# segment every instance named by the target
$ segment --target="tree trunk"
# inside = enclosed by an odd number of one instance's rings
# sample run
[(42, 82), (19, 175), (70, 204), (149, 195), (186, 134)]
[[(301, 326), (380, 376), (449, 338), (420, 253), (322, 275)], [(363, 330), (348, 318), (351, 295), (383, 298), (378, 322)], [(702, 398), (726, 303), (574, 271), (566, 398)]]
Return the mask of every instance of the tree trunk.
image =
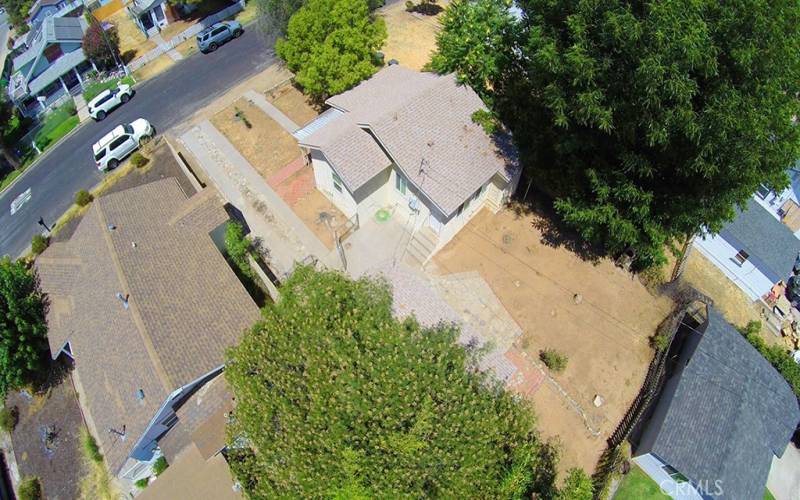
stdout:
[(13, 149), (5, 145), (0, 145), (0, 153), (13, 168), (15, 169), (19, 168), (20, 164)]

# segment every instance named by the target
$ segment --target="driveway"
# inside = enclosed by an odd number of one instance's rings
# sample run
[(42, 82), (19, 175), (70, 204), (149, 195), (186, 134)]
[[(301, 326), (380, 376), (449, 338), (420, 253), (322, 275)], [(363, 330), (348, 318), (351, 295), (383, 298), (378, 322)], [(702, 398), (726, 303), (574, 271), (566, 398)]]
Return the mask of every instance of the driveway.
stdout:
[(772, 466), (768, 478), (767, 487), (774, 496), (776, 500), (797, 500), (800, 496), (800, 451), (790, 442), (780, 460), (773, 456)]
[[(52, 149), (11, 188), (0, 195), (0, 255), (8, 254), (17, 257), (27, 248), (33, 235), (41, 231), (37, 223), (40, 216), (50, 225), (72, 204), (76, 192), (81, 189), (89, 189), (102, 179), (104, 175), (95, 168), (90, 145), (118, 124), (142, 117), (147, 118), (160, 133), (176, 126), (241, 81), (262, 71), (276, 60), (255, 29), (251, 29), (240, 38), (207, 55), (197, 54), (177, 63), (173, 68), (139, 86), (133, 100), (113, 112), (102, 123), (89, 122), (80, 127), (75, 133)], [(10, 210), (11, 201), (30, 187), (32, 191), (32, 197), (12, 217)]]

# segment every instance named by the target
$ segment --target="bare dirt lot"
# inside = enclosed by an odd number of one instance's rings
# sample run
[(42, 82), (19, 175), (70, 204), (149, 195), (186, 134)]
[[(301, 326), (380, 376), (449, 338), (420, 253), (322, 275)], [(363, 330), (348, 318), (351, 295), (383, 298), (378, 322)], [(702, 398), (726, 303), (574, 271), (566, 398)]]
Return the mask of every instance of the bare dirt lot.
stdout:
[[(439, 29), (439, 19), (444, 14), (440, 13), (434, 16), (428, 16), (416, 13), (406, 12), (404, 2), (398, 2), (378, 10), (385, 21), (388, 35), (387, 40), (382, 50), (385, 55), (385, 61), (395, 59), (403, 66), (419, 70), (430, 61), (430, 54), (435, 48), (435, 39)], [(450, 1), (439, 1), (437, 5), (446, 8)]]
[(302, 127), (319, 115), (315, 108), (302, 93), (290, 84), (288, 83), (265, 93), (266, 99), (297, 124)]
[[(256, 106), (245, 99), (239, 99), (210, 119), (212, 124), (222, 133), (265, 179), (271, 176), (292, 161), (301, 156), (301, 151), (294, 138)], [(249, 129), (244, 121), (236, 116), (237, 110), (241, 112), (240, 116), (247, 120), (251, 125)]]
[(147, 39), (144, 35), (130, 18), (127, 9), (121, 9), (108, 18), (108, 21), (114, 24), (117, 28), (119, 39), (119, 47), (120, 53), (125, 61), (128, 62), (142, 55), (157, 46), (153, 41)]
[[(563, 444), (561, 470), (576, 466), (593, 471), (606, 443), (606, 439), (615, 428), (638, 391), (653, 353), (648, 339), (673, 306), (667, 298), (654, 298), (636, 278), (605, 260), (594, 263), (583, 260), (569, 250), (548, 246), (542, 242), (542, 234), (534, 224), (538, 215), (505, 210), (495, 215), (484, 208), (435, 258), (430, 272), (447, 273), (478, 271), (522, 329), (523, 335), (516, 343), (530, 363), (542, 367), (538, 356), (542, 349), (553, 348), (568, 356), (568, 364), (564, 372), (544, 381), (532, 397), (543, 436), (559, 439)], [(598, 409), (592, 404), (596, 394), (604, 400)]]

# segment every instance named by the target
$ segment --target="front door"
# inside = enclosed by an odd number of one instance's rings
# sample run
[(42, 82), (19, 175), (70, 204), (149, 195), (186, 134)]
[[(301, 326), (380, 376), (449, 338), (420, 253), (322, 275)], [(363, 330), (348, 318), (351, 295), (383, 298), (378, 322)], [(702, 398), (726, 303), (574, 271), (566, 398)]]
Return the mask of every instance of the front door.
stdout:
[(155, 16), (155, 21), (157, 25), (162, 27), (166, 25), (167, 21), (165, 17), (164, 9), (164, 5), (160, 4), (153, 9), (153, 12)]
[(144, 27), (144, 31), (148, 31), (154, 27), (153, 20), (150, 14), (150, 12), (146, 12), (140, 16), (140, 21), (142, 24), (143, 29)]

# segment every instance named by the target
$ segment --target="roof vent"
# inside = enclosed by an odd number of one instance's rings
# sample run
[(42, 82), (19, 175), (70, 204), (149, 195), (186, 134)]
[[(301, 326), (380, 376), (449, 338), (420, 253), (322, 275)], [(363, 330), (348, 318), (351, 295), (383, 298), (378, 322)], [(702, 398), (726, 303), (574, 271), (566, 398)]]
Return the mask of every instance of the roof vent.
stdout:
[(390, 66), (397, 65), (399, 64), (398, 60), (394, 59), (390, 59), (388, 62), (389, 67)]
[(138, 389), (136, 393), (136, 396), (137, 400), (142, 401), (144, 401), (145, 395), (143, 389)]
[(129, 304), (128, 299), (129, 299), (129, 295), (124, 295), (120, 292), (117, 292), (116, 295), (117, 298), (122, 301), (124, 309), (126, 310), (129, 308)]
[(132, 248), (134, 248), (135, 249), (137, 245), (136, 244), (136, 243), (132, 241), (131, 244)]
[(113, 224), (108, 224), (107, 227), (110, 231), (112, 231), (116, 229), (116, 226)]

